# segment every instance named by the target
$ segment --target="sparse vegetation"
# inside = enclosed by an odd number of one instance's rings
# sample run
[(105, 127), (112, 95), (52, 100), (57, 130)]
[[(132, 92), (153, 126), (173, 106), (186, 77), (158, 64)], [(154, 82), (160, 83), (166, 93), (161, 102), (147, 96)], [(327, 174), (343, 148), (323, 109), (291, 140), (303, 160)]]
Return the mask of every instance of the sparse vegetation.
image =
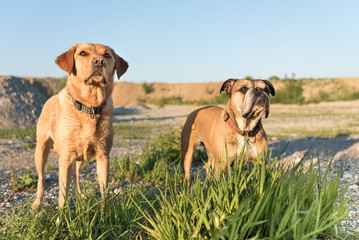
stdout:
[(36, 126), (29, 126), (27, 127), (18, 128), (4, 129), (0, 129), (0, 139), (17, 139), (15, 138), (22, 139), (28, 139), (32, 141), (35, 141), (36, 139)]
[(60, 79), (60, 84), (59, 82), (57, 93), (61, 91), (66, 85), (67, 80), (67, 76), (65, 77), (64, 77)]
[(115, 139), (121, 140), (124, 139), (147, 139), (152, 137), (152, 134), (159, 130), (159, 128), (161, 128), (164, 126), (155, 126), (148, 124), (144, 123), (140, 124), (136, 124), (136, 125), (128, 123), (116, 123), (114, 124), (113, 124)]
[[(310, 78), (304, 79), (295, 79), (295, 75), (293, 72), (292, 77), (285, 76), (282, 80), (278, 76), (273, 76), (268, 79), (273, 82), (273, 83), (276, 88), (276, 95), (271, 97), (271, 103), (292, 104), (304, 104), (317, 103), (325, 101), (346, 101), (359, 99), (359, 91), (355, 89), (351, 89), (344, 85), (334, 79), (314, 79)], [(175, 105), (212, 105), (225, 104), (229, 98), (224, 92), (220, 95), (215, 95), (212, 99), (206, 100), (183, 100), (183, 98), (179, 96), (165, 97), (158, 99), (143, 98), (138, 100), (139, 102), (144, 103), (153, 104), (161, 106), (177, 104)], [(306, 88), (314, 88), (313, 94), (305, 95)], [(207, 87), (204, 92), (209, 95), (213, 94), (214, 90)], [(246, 79), (251, 79), (253, 78), (247, 75)], [(333, 87), (322, 88), (327, 85)]]
[(22, 175), (18, 175), (14, 168), (13, 170), (12, 168), (12, 174), (11, 178), (12, 182), (12, 189), (14, 193), (21, 191), (32, 191), (32, 192), (36, 191), (37, 187), (37, 177), (35, 177), (31, 171), (25, 171)]
[(143, 83), (142, 86), (145, 92), (145, 94), (149, 94), (153, 92), (154, 91), (153, 87), (149, 84), (147, 83)]
[(205, 90), (205, 93), (208, 94), (212, 94), (215, 90), (216, 89), (211, 89), (207, 86)]
[(138, 179), (146, 180), (147, 183), (163, 184), (165, 180), (172, 182), (182, 183), (183, 175), (179, 169), (178, 165), (180, 153), (180, 133), (178, 128), (171, 128), (169, 127), (164, 130), (148, 144), (144, 146), (142, 155), (136, 155), (130, 158), (127, 155), (120, 159), (112, 159), (111, 164), (114, 170), (113, 175), (119, 178)]
[(302, 97), (303, 89), (299, 82), (295, 80), (285, 80), (284, 87), (283, 87), (279, 90), (276, 91), (276, 95), (272, 97), (271, 98), (271, 103), (293, 104), (301, 104), (304, 102), (304, 98)]

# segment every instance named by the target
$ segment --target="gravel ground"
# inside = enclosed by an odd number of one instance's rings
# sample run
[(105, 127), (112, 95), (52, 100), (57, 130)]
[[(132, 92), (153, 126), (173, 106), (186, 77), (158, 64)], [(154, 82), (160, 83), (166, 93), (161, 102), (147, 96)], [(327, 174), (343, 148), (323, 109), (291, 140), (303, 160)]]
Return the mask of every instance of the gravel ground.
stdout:
[[(311, 160), (318, 163), (318, 159), (325, 166), (332, 157), (335, 165), (340, 165), (344, 171), (341, 177), (341, 188), (348, 187), (348, 192), (351, 199), (348, 217), (352, 219), (342, 223), (342, 228), (355, 232), (359, 232), (359, 134), (351, 134), (351, 135), (323, 139), (319, 138), (305, 138), (294, 140), (283, 140), (271, 139), (269, 147), (272, 152), (272, 156), (278, 156), (285, 147), (281, 160), (285, 164), (293, 164), (299, 161), (309, 149), (305, 166), (309, 165)], [(31, 142), (27, 140), (0, 140), (0, 215), (4, 218), (4, 211), (35, 199), (35, 193), (25, 191), (16, 193), (12, 193), (11, 186), (12, 167), (18, 175), (25, 171), (32, 170), (35, 174), (33, 159), (34, 149), (26, 148)], [(182, 108), (177, 106), (172, 113), (169, 107), (153, 110), (158, 115), (151, 115), (151, 108), (147, 109), (142, 106), (141, 113), (135, 109), (117, 108), (117, 111), (122, 114), (115, 117), (115, 121), (120, 122), (134, 122), (152, 121), (156, 124), (161, 123), (179, 124), (184, 122), (184, 112), (188, 113), (196, 107), (191, 106), (185, 106)], [(44, 204), (53, 204), (57, 202), (58, 194), (58, 182), (57, 169), (46, 172), (47, 183), (44, 198)], [(126, 144), (121, 144), (122, 147), (113, 148), (111, 155), (115, 157), (120, 157), (126, 154), (140, 153), (145, 140), (136, 140), (124, 140)], [(95, 162), (84, 167), (81, 173), (81, 178), (92, 182), (97, 181), (95, 171)], [(47, 166), (57, 167), (57, 159), (56, 155), (51, 154)], [(113, 187), (112, 191), (118, 191), (118, 189), (123, 187), (127, 184), (122, 182), (120, 186)], [(203, 171), (204, 167), (199, 165), (193, 172)], [(271, 122), (267, 119), (264, 126)], [(278, 122), (275, 118), (273, 122)]]

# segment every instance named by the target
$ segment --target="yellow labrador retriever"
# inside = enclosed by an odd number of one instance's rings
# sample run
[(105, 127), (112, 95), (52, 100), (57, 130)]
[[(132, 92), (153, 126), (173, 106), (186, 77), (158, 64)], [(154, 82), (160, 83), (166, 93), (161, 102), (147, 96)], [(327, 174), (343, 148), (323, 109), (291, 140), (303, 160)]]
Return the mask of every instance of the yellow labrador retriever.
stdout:
[(116, 54), (113, 49), (105, 45), (89, 43), (85, 44), (78, 44), (71, 48), (56, 59), (56, 64), (69, 74), (65, 88), (46, 102), (37, 123), (37, 144), (35, 154), (35, 163), (38, 174), (38, 181), (37, 196), (32, 209), (37, 209), (41, 204), (45, 186), (44, 169), (51, 147), (59, 156), (59, 208), (63, 206), (67, 197), (74, 165), (76, 161), (76, 184), (81, 195), (79, 180), (79, 169), (83, 161), (95, 157), (97, 164), (97, 173), (102, 197), (108, 185), (109, 156), (113, 141), (113, 128), (112, 123), (114, 110), (113, 106), (112, 93), (114, 85), (114, 76), (115, 70), (118, 78), (124, 74), (128, 67), (127, 62)]

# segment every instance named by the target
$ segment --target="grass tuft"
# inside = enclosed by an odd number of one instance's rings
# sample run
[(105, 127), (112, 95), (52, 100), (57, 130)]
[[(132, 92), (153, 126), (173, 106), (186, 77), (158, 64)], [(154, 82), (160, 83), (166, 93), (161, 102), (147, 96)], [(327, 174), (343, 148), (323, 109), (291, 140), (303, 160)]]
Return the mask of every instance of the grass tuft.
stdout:
[(190, 188), (185, 186), (181, 189), (171, 189), (158, 197), (157, 204), (161, 206), (158, 210), (154, 206), (151, 213), (144, 213), (151, 227), (145, 228), (149, 235), (156, 239), (189, 239), (193, 238), (206, 239), (314, 239), (319, 237), (336, 236), (335, 228), (339, 222), (343, 221), (347, 213), (349, 199), (339, 189), (339, 174), (333, 177), (329, 173), (329, 166), (324, 176), (319, 170), (314, 170), (313, 165), (305, 172), (298, 166), (292, 169), (282, 166), (278, 166), (278, 160), (260, 166), (258, 162), (251, 167), (242, 167), (243, 158), (238, 160), (232, 173), (225, 177), (222, 171), (218, 178), (206, 178), (203, 184), (198, 176)]

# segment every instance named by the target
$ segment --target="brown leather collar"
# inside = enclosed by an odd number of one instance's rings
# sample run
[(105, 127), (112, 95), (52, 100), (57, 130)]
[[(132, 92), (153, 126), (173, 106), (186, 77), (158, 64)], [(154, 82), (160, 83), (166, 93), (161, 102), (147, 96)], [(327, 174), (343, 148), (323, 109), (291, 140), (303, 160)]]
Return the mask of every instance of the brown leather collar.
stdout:
[(257, 125), (251, 130), (247, 131), (242, 130), (238, 127), (236, 123), (230, 116), (226, 110), (225, 109), (224, 120), (233, 130), (234, 130), (238, 133), (243, 136), (248, 135), (246, 136), (252, 137), (256, 135), (262, 127), (261, 121), (258, 121)]

